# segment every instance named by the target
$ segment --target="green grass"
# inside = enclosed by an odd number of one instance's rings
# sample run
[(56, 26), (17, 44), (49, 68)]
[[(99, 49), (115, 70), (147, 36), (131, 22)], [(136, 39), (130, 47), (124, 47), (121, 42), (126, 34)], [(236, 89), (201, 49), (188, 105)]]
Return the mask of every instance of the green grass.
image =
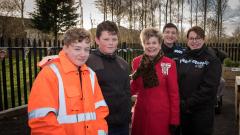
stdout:
[[(27, 93), (25, 93), (25, 95), (27, 95), (28, 97), (31, 88), (30, 84), (29, 69), (31, 68), (32, 72), (32, 77), (31, 75), (32, 81), (33, 83), (34, 79), (34, 64), (33, 53), (30, 55), (32, 55), (31, 62), (31, 67), (29, 68), (28, 63), (29, 65), (29, 58), (27, 57), (26, 56), (23, 60), (20, 52), (19, 55), (19, 66), (20, 80), (20, 84), (21, 100), (21, 104), (25, 104), (28, 102), (25, 102), (24, 98), (24, 87), (23, 70), (24, 70), (22, 64), (25, 59), (25, 64), (26, 68), (25, 69), (26, 73)], [(8, 104), (8, 108), (11, 108), (13, 107), (12, 99), (11, 94), (10, 70), (10, 65), (9, 67), (10, 62), (8, 57), (6, 58), (5, 59), (5, 63), (6, 73), (5, 71), (6, 77), (7, 94)], [(17, 62), (15, 54), (15, 51), (13, 51), (12, 61), (13, 69), (13, 80), (14, 92), (15, 106), (19, 106), (18, 94), (17, 79)], [(2, 95), (3, 103), (4, 104), (3, 84), (2, 82), (1, 82)], [(2, 74), (2, 60), (1, 63), (0, 69), (1, 73), (1, 81), (3, 81)], [(38, 67), (37, 71), (39, 72), (40, 69)], [(37, 61), (39, 61), (39, 57), (37, 57)], [(3, 108), (6, 109), (8, 109), (7, 108)]]

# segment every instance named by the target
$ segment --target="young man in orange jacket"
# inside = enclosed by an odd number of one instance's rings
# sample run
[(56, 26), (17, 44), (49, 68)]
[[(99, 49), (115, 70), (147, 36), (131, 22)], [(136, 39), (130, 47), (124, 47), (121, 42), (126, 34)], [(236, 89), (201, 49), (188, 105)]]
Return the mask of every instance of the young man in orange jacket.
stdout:
[(62, 50), (57, 57), (42, 68), (36, 79), (31, 90), (28, 106), (29, 124), (32, 135), (106, 135), (108, 131), (107, 123), (104, 118), (108, 115), (109, 111), (104, 99), (94, 71), (85, 64), (89, 56), (90, 48), (90, 33), (84, 29), (78, 28), (74, 28), (67, 31), (64, 36), (64, 45)]

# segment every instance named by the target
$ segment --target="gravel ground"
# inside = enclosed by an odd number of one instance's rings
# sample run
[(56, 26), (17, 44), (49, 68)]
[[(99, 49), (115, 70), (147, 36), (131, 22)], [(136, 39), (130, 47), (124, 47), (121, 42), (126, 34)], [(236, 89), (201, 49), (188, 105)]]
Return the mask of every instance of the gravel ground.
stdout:
[[(223, 105), (222, 113), (218, 115), (216, 115), (215, 122), (215, 124), (214, 135), (237, 135), (237, 129), (235, 117), (234, 112), (234, 89), (232, 88), (228, 88), (224, 90)], [(29, 127), (27, 125), (27, 117), (26, 115), (22, 115), (20, 116), (16, 116), (16, 117), (0, 119), (0, 135), (29, 135), (30, 133)]]

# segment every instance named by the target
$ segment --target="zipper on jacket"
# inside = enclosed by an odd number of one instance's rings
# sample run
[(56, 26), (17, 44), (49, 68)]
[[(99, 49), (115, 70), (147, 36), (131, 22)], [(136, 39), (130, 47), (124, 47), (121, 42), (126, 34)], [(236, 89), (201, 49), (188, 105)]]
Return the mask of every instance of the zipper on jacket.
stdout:
[[(81, 93), (81, 99), (79, 100), (84, 100), (82, 86), (82, 78), (81, 71), (82, 73), (81, 68), (79, 65), (78, 70), (80, 82), (80, 86), (81, 90), (80, 89)], [(87, 133), (86, 128), (87, 127), (84, 120), (84, 124), (85, 134), (86, 135), (86, 131)], [(76, 114), (77, 120), (78, 122), (78, 117)], [(86, 121), (86, 117), (84, 114), (84, 117)], [(84, 108), (84, 102), (83, 104), (83, 110)], [(83, 112), (85, 112), (84, 109)]]
[(82, 85), (82, 78), (81, 71), (82, 73), (81, 68), (82, 67), (78, 67), (78, 71), (80, 80), (80, 85), (81, 91), (80, 89), (81, 93), (81, 100), (83, 100), (83, 96)]

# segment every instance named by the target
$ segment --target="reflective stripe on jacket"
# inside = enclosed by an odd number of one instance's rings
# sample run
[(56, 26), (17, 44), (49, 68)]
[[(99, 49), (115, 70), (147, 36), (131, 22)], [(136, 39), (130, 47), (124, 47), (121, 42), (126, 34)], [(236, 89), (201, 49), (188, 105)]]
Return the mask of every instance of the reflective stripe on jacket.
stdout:
[(29, 116), (29, 124), (31, 128), (31, 133), (35, 135), (45, 134), (54, 135), (81, 135), (105, 135), (107, 132), (107, 124), (104, 118), (108, 115), (108, 110), (107, 106), (103, 97), (94, 72), (84, 64), (81, 68), (82, 83), (80, 84), (79, 73), (76, 78), (76, 72), (72, 73), (73, 66), (71, 65), (63, 52), (60, 52), (58, 61), (57, 60), (41, 71), (35, 81), (30, 95), (28, 108)]

